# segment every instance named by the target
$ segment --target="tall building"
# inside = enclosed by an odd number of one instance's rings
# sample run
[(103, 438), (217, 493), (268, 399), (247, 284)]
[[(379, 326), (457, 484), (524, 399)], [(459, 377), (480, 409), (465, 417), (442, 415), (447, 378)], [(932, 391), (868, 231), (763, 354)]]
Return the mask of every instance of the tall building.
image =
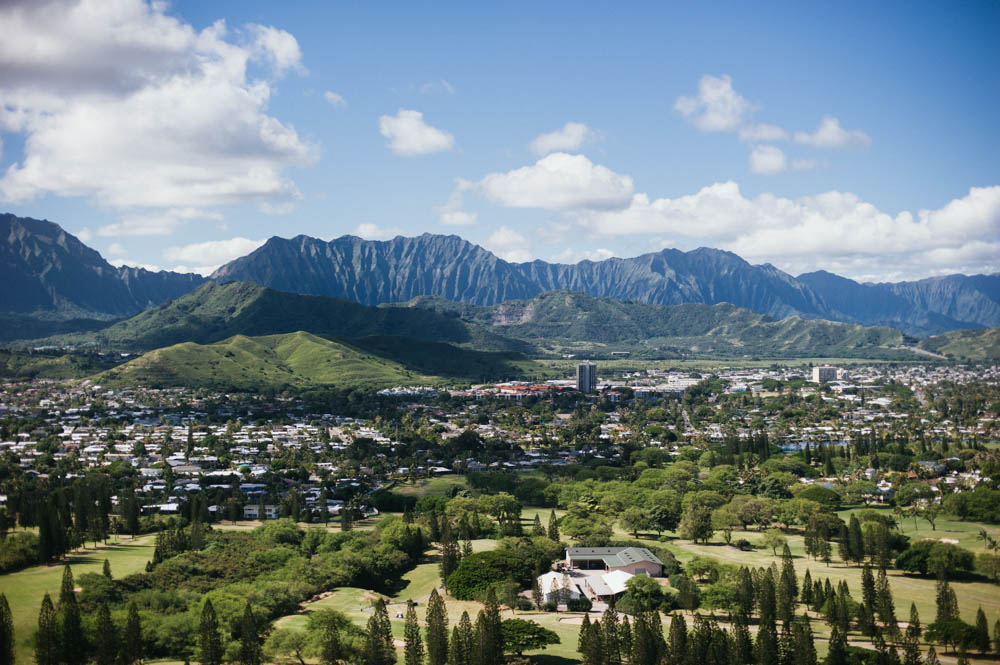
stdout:
[(813, 383), (822, 383), (837, 380), (837, 368), (832, 366), (815, 366), (813, 369)]
[(577, 390), (586, 393), (595, 392), (597, 387), (597, 368), (596, 364), (589, 362), (578, 364), (576, 378)]

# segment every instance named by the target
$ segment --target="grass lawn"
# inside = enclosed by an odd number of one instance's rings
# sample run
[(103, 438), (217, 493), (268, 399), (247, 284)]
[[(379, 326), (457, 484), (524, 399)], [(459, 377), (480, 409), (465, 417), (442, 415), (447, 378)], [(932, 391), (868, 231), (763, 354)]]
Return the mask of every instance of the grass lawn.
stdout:
[(405, 495), (420, 496), (444, 496), (449, 494), (453, 487), (467, 488), (466, 481), (464, 476), (457, 474), (444, 474), (435, 477), (397, 484), (399, 485), (393, 490)]
[[(63, 569), (62, 565), (36, 566), (0, 576), (0, 591), (6, 594), (12, 611), (17, 647), (17, 663), (27, 664), (34, 662), (34, 654), (29, 642), (37, 626), (37, 619), (43, 596), (48, 591), (56, 601), (61, 584)], [(79, 550), (69, 555), (68, 560), (75, 578), (84, 573), (101, 573), (105, 558), (109, 561), (113, 575), (117, 578), (143, 570), (147, 561), (153, 557), (154, 537), (148, 534), (133, 541), (128, 539), (95, 549)]]

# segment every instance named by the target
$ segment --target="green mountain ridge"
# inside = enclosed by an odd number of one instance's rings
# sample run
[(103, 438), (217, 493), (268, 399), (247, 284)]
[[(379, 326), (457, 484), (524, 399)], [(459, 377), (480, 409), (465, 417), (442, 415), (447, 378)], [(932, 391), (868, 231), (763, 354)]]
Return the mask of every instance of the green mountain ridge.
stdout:
[(437, 385), (449, 383), (519, 378), (534, 364), (517, 354), (476, 352), (445, 344), (390, 337), (376, 337), (337, 342), (306, 332), (298, 332), (254, 337), (240, 334), (213, 344), (182, 343), (151, 351), (136, 359), (92, 377), (101, 384), (222, 389), (249, 391), (276, 390), (313, 387), (358, 388), (381, 388), (399, 385)]
[(921, 340), (919, 347), (925, 350), (958, 360), (969, 361), (995, 361), (1000, 360), (1000, 326), (995, 328), (971, 330), (960, 330), (950, 331), (937, 336)]
[(492, 306), (479, 306), (455, 303), (432, 297), (416, 298), (401, 306), (423, 308), (456, 315), (489, 328), (498, 334), (526, 341), (553, 352), (570, 348), (600, 350), (616, 349), (643, 352), (659, 351), (703, 355), (756, 355), (773, 357), (818, 356), (858, 357), (908, 356), (912, 353), (904, 344), (910, 340), (896, 329), (791, 317), (779, 320), (726, 303), (708, 305), (692, 303), (668, 306), (616, 300), (567, 291), (553, 291), (529, 300), (511, 301)]
[(355, 338), (377, 336), (407, 337), (419, 340), (444, 342), (482, 351), (527, 352), (532, 350), (528, 344), (502, 337), (477, 324), (464, 321), (455, 316), (426, 309), (398, 309), (369, 307), (344, 299), (286, 293), (246, 282), (214, 283), (210, 282), (175, 300), (166, 302), (97, 332), (59, 336), (62, 343), (91, 343), (121, 350), (144, 351), (186, 342), (209, 344), (237, 335), (258, 336), (305, 331), (324, 337), (339, 338)]

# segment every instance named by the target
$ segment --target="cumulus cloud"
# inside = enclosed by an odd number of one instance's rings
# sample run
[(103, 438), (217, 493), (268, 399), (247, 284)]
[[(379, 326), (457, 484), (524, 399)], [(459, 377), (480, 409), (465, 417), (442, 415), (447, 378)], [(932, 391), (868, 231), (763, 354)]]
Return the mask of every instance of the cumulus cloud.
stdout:
[(98, 236), (106, 237), (129, 236), (165, 236), (173, 234), (184, 222), (195, 220), (222, 221), (223, 217), (220, 212), (193, 208), (169, 208), (164, 210), (124, 215), (120, 221), (100, 227), (97, 231)]
[(338, 93), (328, 90), (323, 93), (323, 97), (329, 104), (335, 108), (343, 108), (347, 106), (347, 101)]
[(248, 25), (231, 34), (221, 20), (200, 31), (165, 12), (165, 3), (136, 0), (50, 0), (42, 3), (18, 2), (0, 4), (0, 128), (24, 136), (24, 156), (0, 177), (0, 198), (20, 203), (44, 194), (91, 197), (104, 206), (148, 212), (172, 208), (205, 208), (250, 201), (292, 200), (299, 196), (295, 184), (282, 173), (289, 167), (310, 165), (316, 158), (315, 147), (302, 140), (293, 128), (265, 112), (275, 78), (301, 65), (298, 44), (290, 33), (266, 26)]
[(783, 172), (787, 169), (787, 162), (786, 157), (783, 151), (775, 146), (767, 145), (758, 145), (753, 148), (749, 158), (749, 166), (752, 173), (766, 175), (772, 175)]
[(955, 272), (997, 272), (1000, 268), (1000, 186), (972, 188), (967, 195), (934, 210), (905, 211), (892, 215), (850, 193), (833, 191), (814, 196), (791, 199), (765, 193), (753, 198), (744, 197), (735, 182), (717, 183), (686, 196), (651, 200), (646, 194), (635, 194), (626, 210), (576, 212), (575, 219), (597, 237), (664, 234), (729, 249), (752, 261), (771, 262), (792, 273), (824, 268), (860, 279), (900, 279)]
[(585, 260), (597, 262), (605, 260), (614, 256), (614, 252), (609, 249), (603, 248), (599, 248), (592, 250), (569, 248), (565, 248), (550, 257), (550, 261), (555, 263), (570, 264), (575, 264)]
[(529, 149), (534, 153), (540, 156), (553, 152), (560, 151), (576, 150), (585, 143), (593, 140), (594, 133), (586, 124), (577, 122), (567, 122), (563, 127), (553, 132), (540, 134), (529, 145)]
[[(108, 263), (116, 267), (126, 266), (144, 269), (151, 272), (158, 272), (164, 269), (159, 266), (140, 262), (133, 259), (117, 257), (119, 258), (114, 258), (108, 259)], [(193, 272), (189, 270), (178, 270), (178, 272)]]
[(699, 81), (697, 94), (693, 96), (678, 96), (673, 107), (699, 129), (708, 132), (725, 132), (734, 131), (744, 124), (746, 117), (753, 109), (753, 105), (733, 89), (731, 76), (725, 75), (719, 76), (705, 75)]
[(195, 272), (207, 276), (213, 272), (219, 267), (235, 259), (246, 255), (264, 244), (265, 240), (254, 240), (241, 237), (236, 237), (226, 240), (209, 241), (179, 246), (171, 246), (163, 250), (163, 257), (166, 261), (178, 264), (174, 269), (180, 272)]
[(627, 205), (634, 188), (631, 176), (617, 174), (606, 167), (593, 163), (584, 155), (572, 155), (560, 152), (551, 154), (539, 160), (534, 164), (504, 173), (489, 174), (477, 183), (477, 190), (490, 201), (507, 207), (522, 208), (540, 208), (548, 210), (592, 209), (604, 209), (617, 208)]
[(501, 226), (489, 236), (483, 245), (502, 259), (513, 262), (526, 262), (532, 260), (531, 243), (527, 238), (516, 230), (506, 226)]
[(362, 222), (353, 230), (352, 234), (368, 240), (386, 240), (405, 234), (402, 229), (395, 227), (386, 228), (377, 226), (377, 224), (369, 222)]
[(429, 125), (423, 120), (423, 113), (414, 110), (399, 109), (395, 116), (381, 115), (379, 122), (380, 133), (388, 140), (387, 147), (395, 154), (406, 156), (414, 156), (452, 150), (454, 146), (454, 137), (449, 133)]
[(800, 131), (795, 133), (795, 141), (801, 144), (818, 148), (841, 149), (860, 149), (868, 147), (871, 143), (871, 138), (864, 132), (860, 130), (846, 130), (842, 128), (838, 119), (832, 116), (824, 116), (815, 132), (809, 133)]
[(120, 243), (114, 242), (108, 246), (106, 253), (110, 256), (119, 256), (123, 255), (127, 253), (124, 247)]
[(444, 205), (434, 208), (434, 212), (438, 215), (441, 224), (452, 226), (471, 226), (476, 224), (477, 218), (476, 213), (464, 210), (464, 193), (475, 185), (470, 182), (460, 178), (456, 180), (456, 185), (448, 200)]
[(789, 139), (789, 134), (783, 127), (761, 123), (759, 124), (750, 124), (740, 128), (739, 132), (739, 136), (741, 140), (749, 142), (785, 141)]

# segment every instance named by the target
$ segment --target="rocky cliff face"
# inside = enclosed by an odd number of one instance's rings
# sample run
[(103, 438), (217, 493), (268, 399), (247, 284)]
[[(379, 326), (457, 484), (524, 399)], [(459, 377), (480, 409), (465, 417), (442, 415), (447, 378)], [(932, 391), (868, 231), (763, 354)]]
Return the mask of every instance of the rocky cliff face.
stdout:
[(112, 266), (96, 252), (54, 223), (6, 214), (0, 216), (0, 284), (0, 312), (33, 315), (57, 320), (75, 318), (110, 318), (134, 314), (148, 307), (187, 293), (205, 280), (201, 276), (163, 271), (155, 273), (138, 268)]
[(513, 299), (529, 299), (545, 291), (567, 290), (624, 300), (667, 305), (686, 303), (716, 304), (726, 302), (777, 318), (793, 316), (896, 327), (910, 334), (927, 335), (951, 329), (1000, 325), (1000, 275), (967, 277), (961, 275), (895, 284), (862, 284), (825, 272), (810, 273), (796, 278), (770, 265), (752, 265), (731, 252), (705, 248), (684, 252), (670, 249), (626, 259), (617, 258), (569, 265), (536, 261), (518, 264), (505, 262), (484, 249), (455, 236), (425, 235), (413, 238), (398, 237), (388, 241), (366, 241), (349, 235), (329, 242), (300, 235), (290, 240), (273, 238), (256, 251), (220, 268), (212, 279), (249, 281), (287, 291), (349, 298), (365, 304), (400, 302), (422, 295), (438, 296), (454, 301), (480, 305), (493, 305)]

